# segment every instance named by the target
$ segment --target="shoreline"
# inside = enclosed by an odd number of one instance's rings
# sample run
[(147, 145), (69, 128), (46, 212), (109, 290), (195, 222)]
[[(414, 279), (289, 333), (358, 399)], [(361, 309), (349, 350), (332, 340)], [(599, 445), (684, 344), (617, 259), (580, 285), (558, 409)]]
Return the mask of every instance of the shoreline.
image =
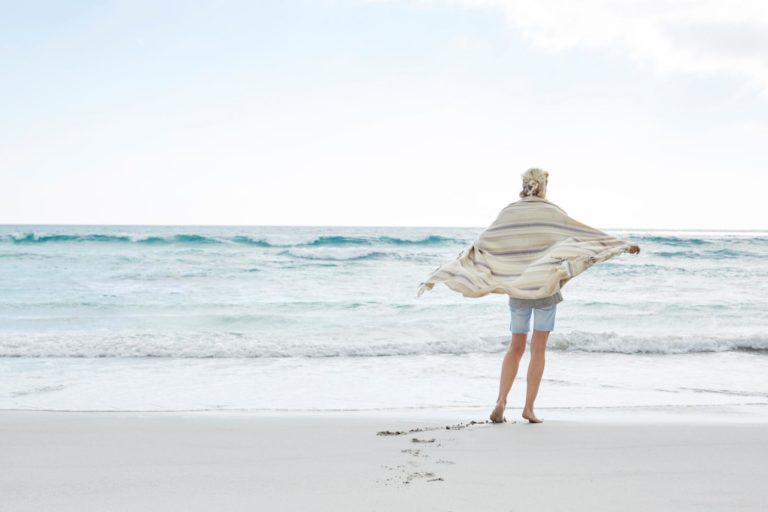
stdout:
[[(306, 412), (301, 411), (87, 412), (0, 411), (0, 443), (5, 463), (0, 471), (0, 487), (8, 510), (193, 510), (297, 510), (303, 508), (323, 510), (516, 510), (535, 506), (543, 510), (765, 510), (768, 496), (762, 484), (768, 476), (768, 405), (632, 409), (539, 409), (544, 424), (534, 425), (521, 421), (517, 408), (507, 408), (505, 424), (485, 423), (489, 411), (466, 409)], [(405, 433), (385, 436), (385, 431)]]
[[(298, 408), (238, 408), (142, 409), (82, 409), (6, 408), (0, 409), (0, 416), (8, 414), (19, 414), (106, 415), (121, 415), (214, 416), (240, 416), (257, 418), (261, 417), (284, 416), (361, 416), (424, 421), (437, 421), (461, 418), (465, 421), (481, 422), (476, 417), (486, 415), (493, 409), (493, 403), (485, 406), (437, 406), (387, 407), (365, 409), (349, 408), (302, 409)], [(768, 423), (768, 402), (752, 402), (732, 403), (725, 402), (702, 404), (681, 404), (677, 403), (663, 404), (573, 406), (536, 406), (536, 412), (550, 412), (561, 417), (559, 421), (594, 422), (599, 419), (614, 422), (636, 422), (649, 417), (657, 418), (659, 422), (670, 422), (676, 419), (693, 423), (697, 421), (733, 423), (737, 417), (739, 422)], [(506, 412), (523, 409), (513, 404), (507, 407)]]
[[(251, 411), (398, 410), (428, 411), (434, 408), (458, 411), (466, 407), (483, 414), (481, 404), (493, 405), (498, 391), (498, 372), (503, 353), (478, 353), (461, 355), (448, 354), (375, 357), (314, 357), (231, 359), (209, 358), (5, 358), (0, 361), (0, 373), (5, 375), (6, 386), (0, 393), (0, 410), (84, 410), (103, 411), (238, 410)], [(588, 353), (548, 350), (547, 365), (538, 400), (539, 408), (577, 408), (615, 406), (640, 407), (722, 404), (768, 403), (768, 382), (764, 379), (766, 355), (732, 351), (688, 354), (620, 354)], [(523, 371), (518, 375), (509, 397), (510, 403), (522, 402), (527, 379)], [(296, 374), (303, 377), (295, 386), (279, 385)], [(523, 369), (529, 363), (528, 351), (520, 362)]]

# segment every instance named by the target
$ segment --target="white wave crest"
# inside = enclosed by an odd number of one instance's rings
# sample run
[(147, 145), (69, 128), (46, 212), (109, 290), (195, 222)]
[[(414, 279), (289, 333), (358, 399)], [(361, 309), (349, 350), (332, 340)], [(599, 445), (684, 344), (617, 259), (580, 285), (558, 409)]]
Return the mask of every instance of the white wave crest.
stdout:
[(367, 259), (373, 259), (390, 257), (399, 258), (400, 256), (397, 252), (376, 250), (365, 248), (333, 247), (319, 247), (315, 248), (291, 248), (284, 253), (295, 258), (314, 260), (326, 260), (345, 261)]
[(709, 352), (718, 352), (740, 350), (768, 351), (768, 336), (759, 334), (744, 336), (710, 336), (693, 334), (682, 336), (641, 336), (621, 334), (614, 332), (588, 332), (575, 330), (567, 333), (553, 332), (549, 340), (548, 347), (556, 350), (594, 352), (637, 354), (645, 353), (670, 354)]
[[(0, 357), (115, 357), (220, 358), (363, 357), (487, 353), (503, 352), (509, 344), (509, 336), (469, 337), (441, 340), (337, 340), (277, 339), (273, 336), (262, 336), (232, 332), (148, 333), (104, 333), (83, 332), (60, 334), (4, 334), (0, 336)], [(605, 332), (570, 331), (551, 333), (548, 347), (552, 350), (634, 354), (676, 354), (741, 350), (768, 351), (768, 337), (763, 335), (720, 337), (690, 336), (646, 337)]]

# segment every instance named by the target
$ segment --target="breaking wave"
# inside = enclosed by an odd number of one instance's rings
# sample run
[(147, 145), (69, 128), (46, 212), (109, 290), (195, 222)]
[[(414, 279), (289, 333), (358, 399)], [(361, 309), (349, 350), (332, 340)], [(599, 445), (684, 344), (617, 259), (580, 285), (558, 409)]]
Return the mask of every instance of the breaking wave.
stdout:
[[(125, 358), (129, 357), (188, 358), (282, 358), (303, 357), (314, 358), (446, 355), (460, 355), (478, 353), (499, 353), (507, 349), (509, 336), (466, 338), (436, 341), (357, 341), (336, 342), (281, 339), (233, 332), (153, 333), (99, 334), (84, 332), (79, 334), (3, 334), (0, 338), (0, 357)], [(636, 354), (680, 354), (735, 351), (768, 352), (768, 337), (763, 335), (741, 336), (688, 336), (646, 337), (605, 332), (565, 331), (550, 334), (548, 348), (560, 351)]]
[(411, 239), (383, 236), (360, 237), (328, 235), (318, 236), (308, 240), (291, 243), (282, 243), (261, 238), (244, 235), (230, 236), (207, 236), (199, 234), (187, 233), (164, 236), (138, 236), (103, 234), (96, 233), (88, 234), (52, 234), (30, 232), (26, 233), (7, 235), (0, 237), (0, 242), (19, 244), (72, 243), (104, 243), (175, 244), (212, 244), (229, 243), (263, 247), (320, 247), (366, 246), (377, 245), (408, 246), (420, 246), (459, 244), (467, 244), (472, 240), (432, 235), (421, 238)]

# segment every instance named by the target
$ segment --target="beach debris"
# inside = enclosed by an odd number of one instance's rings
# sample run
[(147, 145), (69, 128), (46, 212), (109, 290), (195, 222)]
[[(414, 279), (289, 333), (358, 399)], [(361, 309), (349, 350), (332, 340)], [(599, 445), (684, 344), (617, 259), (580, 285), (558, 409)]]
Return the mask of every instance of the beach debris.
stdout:
[(399, 431), (401, 430), (394, 431), (386, 430), (377, 432), (376, 436), (396, 436), (414, 433), (439, 430), (461, 430), (475, 425), (492, 424), (493, 422), (489, 420), (481, 421), (475, 421), (473, 420), (466, 423), (462, 422), (457, 424), (444, 426), (445, 427), (422, 427), (410, 429), (406, 431)]
[(490, 420), (478, 421), (473, 420), (467, 423), (461, 423), (454, 425), (446, 426), (446, 430), (461, 430), (467, 428), (471, 426), (485, 424), (490, 424), (494, 423)]
[(394, 436), (403, 435), (408, 433), (410, 432), (402, 431), (396, 431), (384, 430), (386, 431), (381, 431), (377, 432), (376, 436)]

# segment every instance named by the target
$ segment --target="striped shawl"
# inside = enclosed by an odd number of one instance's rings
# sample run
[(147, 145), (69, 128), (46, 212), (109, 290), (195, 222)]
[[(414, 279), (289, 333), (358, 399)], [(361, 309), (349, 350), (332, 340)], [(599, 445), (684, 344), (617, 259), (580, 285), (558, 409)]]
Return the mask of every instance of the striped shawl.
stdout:
[(479, 235), (472, 245), (462, 251), (456, 259), (437, 267), (419, 287), (417, 297), (441, 282), (451, 289), (467, 297), (481, 297), (491, 293), (506, 294), (512, 297), (527, 299), (543, 298), (555, 294), (571, 279), (595, 264), (607, 260), (628, 250), (631, 244), (572, 219), (561, 208), (545, 199), (533, 196), (522, 198), (504, 208), (493, 223)]

